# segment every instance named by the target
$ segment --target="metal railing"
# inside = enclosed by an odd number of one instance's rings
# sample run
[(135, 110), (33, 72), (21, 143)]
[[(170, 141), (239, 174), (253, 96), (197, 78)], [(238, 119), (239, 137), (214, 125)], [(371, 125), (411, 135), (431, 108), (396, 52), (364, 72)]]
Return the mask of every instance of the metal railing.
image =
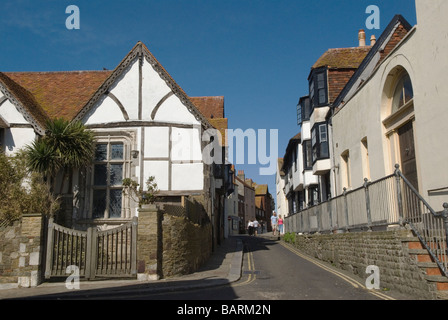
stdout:
[(447, 235), (448, 229), (448, 203), (443, 204), (444, 210), (440, 212), (435, 212), (431, 207), (406, 178), (397, 168), (396, 173), (401, 179), (402, 201), (401, 205), (404, 215), (404, 223), (410, 226), (422, 244), (427, 250), (444, 274), (446, 276), (448, 276), (448, 260), (447, 243), (448, 239)]
[(306, 209), (300, 212), (292, 214), (285, 218), (285, 232), (302, 233), (337, 233), (355, 231), (369, 231), (379, 229), (385, 229), (390, 226), (404, 226), (408, 224), (443, 272), (448, 277), (447, 235), (448, 229), (448, 204), (444, 204), (444, 210), (436, 213), (400, 171), (397, 164), (395, 173), (373, 182), (365, 180), (362, 187), (348, 191), (345, 188), (343, 194), (318, 205)]

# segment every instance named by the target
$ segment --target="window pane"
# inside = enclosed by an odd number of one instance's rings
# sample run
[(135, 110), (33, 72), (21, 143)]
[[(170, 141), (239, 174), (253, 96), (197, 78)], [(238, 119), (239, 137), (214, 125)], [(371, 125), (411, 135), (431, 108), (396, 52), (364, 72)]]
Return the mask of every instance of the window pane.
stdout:
[(318, 89), (324, 89), (326, 87), (325, 84), (325, 80), (324, 73), (319, 73), (317, 76), (317, 83)]
[(315, 81), (311, 80), (310, 85), (310, 98), (313, 102), (314, 98), (314, 82)]
[(319, 98), (318, 96), (319, 100), (319, 104), (322, 105), (320, 104), (325, 104), (327, 102), (326, 99), (326, 94), (325, 89), (320, 89), (318, 90)]
[(110, 167), (110, 185), (122, 185), (123, 177), (123, 165), (121, 164), (112, 164)]
[(326, 142), (327, 140), (327, 126), (325, 125), (321, 125), (319, 126), (320, 136), (320, 140), (321, 144), (322, 142)]
[(303, 103), (302, 109), (303, 115), (303, 120), (309, 120), (310, 118), (311, 112), (311, 108), (310, 99), (308, 98), (306, 98)]
[(329, 147), (328, 142), (324, 142), (320, 144), (320, 149), (319, 159), (324, 159), (329, 157)]
[(94, 168), (94, 185), (97, 186), (106, 186), (107, 184), (107, 165), (105, 164), (101, 164), (99, 165), (95, 165)]
[(411, 81), (409, 75), (405, 77), (404, 82), (404, 91), (405, 99), (404, 103), (406, 103), (413, 99), (414, 94), (413, 93), (413, 89)]
[(121, 217), (122, 199), (122, 191), (121, 189), (119, 190), (111, 190), (110, 193), (110, 198), (109, 217), (112, 218), (119, 218)]
[(297, 119), (298, 125), (301, 125), (302, 123), (302, 106), (299, 104), (297, 107)]
[(95, 157), (95, 161), (103, 161), (107, 160), (107, 144), (98, 144), (97, 146), (96, 144)]
[(114, 144), (112, 145), (111, 146), (111, 160), (123, 160), (124, 158), (124, 148), (123, 144)]
[(104, 214), (106, 209), (106, 190), (94, 190), (93, 193), (93, 199), (92, 212), (93, 218), (104, 218)]
[(311, 139), (312, 143), (311, 141), (312, 146), (315, 146), (317, 142), (316, 135), (316, 129), (312, 129), (311, 136), (312, 134), (312, 141)]

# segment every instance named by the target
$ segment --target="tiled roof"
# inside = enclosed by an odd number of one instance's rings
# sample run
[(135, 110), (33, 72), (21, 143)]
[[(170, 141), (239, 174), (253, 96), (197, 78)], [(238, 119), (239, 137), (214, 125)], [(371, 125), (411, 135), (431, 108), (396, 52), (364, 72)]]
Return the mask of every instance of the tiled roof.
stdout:
[(112, 71), (73, 71), (71, 72), (27, 72), (5, 73), (14, 81), (29, 92), (50, 118), (63, 118), (71, 121), (76, 115), (85, 105), (89, 101), (92, 96), (110, 75)]
[(193, 103), (204, 116), (209, 119), (218, 118), (225, 118), (224, 109), (224, 97), (220, 96), (215, 96), (213, 97), (190, 97), (190, 99)]
[(227, 142), (226, 131), (228, 128), (228, 119), (224, 118), (219, 118), (221, 119), (212, 118), (214, 119), (209, 119), (210, 124), (220, 132), (221, 134), (222, 141), (220, 141), (220, 144), (223, 146), (227, 146)]
[(326, 66), (330, 68), (346, 69), (354, 69), (358, 68), (372, 47), (368, 46), (363, 47), (341, 48), (330, 49), (323, 54), (316, 62), (313, 66), (313, 69)]
[(48, 118), (45, 112), (41, 107), (38, 102), (32, 94), (25, 88), (17, 83), (6, 74), (0, 72), (0, 81), (11, 94), (16, 98), (26, 111), (26, 112), (34, 118), (42, 129), (45, 128), (46, 122)]
[(256, 185), (255, 190), (255, 194), (258, 195), (266, 195), (268, 192), (268, 185), (264, 184), (262, 185)]
[(280, 176), (284, 176), (285, 174), (284, 170), (283, 169), (284, 159), (282, 158), (278, 158), (278, 168), (280, 168), (280, 173), (279, 171)]
[(123, 60), (114, 71), (81, 71), (59, 72), (12, 72), (1, 74), (0, 79), (17, 96), (27, 108), (35, 111), (38, 119), (43, 124), (47, 118), (63, 118), (69, 120), (77, 118), (86, 107), (97, 96), (97, 92), (109, 82), (113, 74), (120, 71), (120, 67), (129, 56), (139, 50), (143, 50), (153, 61), (154, 65), (158, 68), (181, 95), (191, 102), (192, 106), (201, 118), (206, 122), (211, 119), (215, 119), (214, 126), (222, 132), (227, 128), (227, 119), (224, 119), (224, 97), (202, 97), (190, 98), (174, 80), (143, 43), (139, 42)]

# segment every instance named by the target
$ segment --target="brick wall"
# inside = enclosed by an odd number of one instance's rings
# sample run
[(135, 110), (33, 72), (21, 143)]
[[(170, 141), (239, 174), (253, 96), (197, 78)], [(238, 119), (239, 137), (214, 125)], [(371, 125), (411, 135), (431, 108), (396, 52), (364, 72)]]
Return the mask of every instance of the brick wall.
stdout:
[(340, 93), (354, 74), (356, 70), (354, 69), (330, 69), (328, 72), (328, 79), (329, 103), (334, 102)]
[(408, 246), (405, 240), (411, 236), (408, 230), (396, 230), (394, 231), (355, 233), (350, 233), (327, 235), (297, 235), (295, 245), (299, 250), (313, 257), (331, 264), (336, 267), (350, 272), (364, 279), (367, 279), (366, 269), (370, 264), (379, 267), (380, 273), (380, 288), (389, 288), (422, 299), (433, 299), (435, 295), (435, 288), (425, 281), (424, 275), (417, 265), (416, 261), (411, 258), (408, 252)]

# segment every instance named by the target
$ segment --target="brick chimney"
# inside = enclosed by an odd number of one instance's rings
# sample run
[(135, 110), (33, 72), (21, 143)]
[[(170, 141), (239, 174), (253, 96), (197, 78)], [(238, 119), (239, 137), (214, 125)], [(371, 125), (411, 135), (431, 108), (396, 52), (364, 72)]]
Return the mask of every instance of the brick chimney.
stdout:
[(366, 45), (366, 35), (365, 30), (361, 29), (361, 31), (360, 29), (358, 35), (359, 43), (359, 47), (365, 47)]
[(238, 175), (237, 175), (239, 179), (242, 179), (240, 180), (245, 181), (245, 175), (244, 170), (238, 170)]

